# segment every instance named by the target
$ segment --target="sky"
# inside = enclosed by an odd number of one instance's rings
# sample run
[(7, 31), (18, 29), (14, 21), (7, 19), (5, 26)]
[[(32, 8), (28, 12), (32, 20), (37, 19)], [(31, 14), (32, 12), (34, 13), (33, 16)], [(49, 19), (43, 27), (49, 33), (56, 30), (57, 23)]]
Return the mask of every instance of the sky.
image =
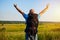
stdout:
[(18, 8), (20, 8), (23, 12), (24, 10), (24, 13), (28, 14), (29, 12), (29, 10), (33, 8), (36, 12), (37, 14), (45, 8), (47, 4), (51, 4), (49, 5), (49, 9), (41, 16), (40, 15), (39, 21), (51, 21), (60, 22), (60, 0), (0, 0), (0, 21), (25, 21), (25, 20), (21, 14), (14, 8), (13, 4), (17, 4)]

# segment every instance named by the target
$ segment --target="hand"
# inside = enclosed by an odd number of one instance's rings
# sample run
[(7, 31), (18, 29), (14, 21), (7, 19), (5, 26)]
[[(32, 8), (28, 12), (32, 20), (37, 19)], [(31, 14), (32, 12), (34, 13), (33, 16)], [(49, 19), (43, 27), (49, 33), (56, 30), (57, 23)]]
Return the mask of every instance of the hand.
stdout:
[(47, 4), (46, 8), (48, 8), (50, 4)]
[(14, 7), (17, 7), (17, 4), (14, 4)]

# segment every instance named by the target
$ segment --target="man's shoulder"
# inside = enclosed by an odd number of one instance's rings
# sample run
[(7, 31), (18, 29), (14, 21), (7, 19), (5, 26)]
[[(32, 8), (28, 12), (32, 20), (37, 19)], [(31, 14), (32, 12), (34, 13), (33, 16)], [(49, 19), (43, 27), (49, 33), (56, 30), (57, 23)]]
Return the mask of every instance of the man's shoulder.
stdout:
[(24, 13), (23, 16), (28, 16), (28, 14)]
[(27, 21), (28, 16), (29, 15), (24, 13), (23, 16)]

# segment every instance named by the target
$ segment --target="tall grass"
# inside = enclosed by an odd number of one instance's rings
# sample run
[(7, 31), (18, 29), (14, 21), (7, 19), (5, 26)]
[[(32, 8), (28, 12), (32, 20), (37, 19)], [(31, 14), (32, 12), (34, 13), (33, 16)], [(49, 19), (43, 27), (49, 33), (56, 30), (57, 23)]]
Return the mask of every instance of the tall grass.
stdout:
[[(5, 32), (5, 34), (1, 34), (0, 32), (0, 40), (25, 40), (25, 33), (17, 32)], [(42, 33), (38, 33), (38, 40), (60, 40), (60, 32), (44, 32)]]
[[(0, 40), (25, 40), (25, 34), (24, 30), (26, 26), (24, 25), (26, 24), (7, 24), (1, 25), (0, 23)], [(48, 23), (41, 23), (43, 24), (39, 24), (38, 31), (38, 40), (60, 40), (60, 30), (59, 32), (60, 28), (60, 24)]]

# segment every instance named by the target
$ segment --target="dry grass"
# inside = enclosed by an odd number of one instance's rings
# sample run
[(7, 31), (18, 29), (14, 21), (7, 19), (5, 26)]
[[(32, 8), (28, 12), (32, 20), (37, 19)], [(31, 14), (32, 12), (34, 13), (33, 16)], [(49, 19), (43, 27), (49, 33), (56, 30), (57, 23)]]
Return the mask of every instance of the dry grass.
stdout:
[[(25, 33), (24, 30), (26, 26), (25, 24), (4, 24), (2, 25), (2, 24), (0, 24), (0, 40), (25, 40)], [(42, 23), (42, 24), (39, 24), (39, 27), (38, 27), (38, 40), (60, 40), (60, 23)], [(57, 28), (59, 28), (57, 29)], [(57, 30), (57, 31), (56, 30)]]

